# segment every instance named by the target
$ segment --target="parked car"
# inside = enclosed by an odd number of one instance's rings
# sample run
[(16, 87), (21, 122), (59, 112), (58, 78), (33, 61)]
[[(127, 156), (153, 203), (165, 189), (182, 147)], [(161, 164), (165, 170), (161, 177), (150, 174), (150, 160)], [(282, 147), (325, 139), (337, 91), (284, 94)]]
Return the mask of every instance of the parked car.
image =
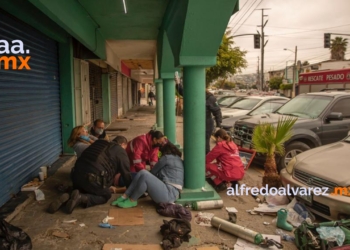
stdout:
[(271, 96), (246, 96), (241, 100), (237, 102), (236, 102), (230, 106), (221, 109), (223, 119), (235, 116), (244, 115), (245, 115), (255, 108), (262, 105), (264, 103), (268, 101), (275, 100), (282, 100), (280, 99), (288, 100), (288, 98)]
[[(346, 137), (350, 127), (350, 92), (315, 92), (300, 94), (282, 106), (273, 113), (264, 115), (257, 115), (241, 119), (236, 122), (233, 130), (234, 140), (237, 145), (248, 148), (252, 148), (251, 141), (254, 127), (260, 123), (265, 122), (273, 124), (277, 124), (278, 120), (284, 116), (292, 116), (298, 119), (294, 125), (292, 132), (293, 134), (291, 139), (285, 143), (285, 155), (276, 157), (276, 161), (280, 170), (286, 167), (291, 159), (295, 156), (309, 149), (336, 142)], [(257, 153), (254, 159), (257, 163), (261, 163), (265, 162), (265, 155)]]
[(271, 113), (275, 111), (285, 103), (290, 100), (288, 99), (272, 99), (267, 101), (259, 106), (255, 108), (245, 115), (238, 114), (233, 116), (229, 118), (223, 119), (223, 120), (221, 125), (223, 129), (225, 129), (230, 135), (232, 131), (231, 131), (236, 121), (242, 118), (251, 116), (264, 114)]
[[(306, 189), (310, 187), (328, 188), (328, 195), (314, 195), (310, 191), (310, 195), (306, 195), (300, 196), (296, 195), (295, 197), (311, 209), (312, 212), (330, 220), (337, 220), (343, 217), (350, 218), (350, 170), (349, 166), (350, 158), (350, 136), (347, 136), (344, 140), (334, 143), (315, 148), (297, 155), (291, 160), (286, 168), (280, 172), (282, 183), (287, 187), (288, 183), (290, 187)], [(345, 187), (344, 191), (340, 189), (337, 191), (336, 187)], [(333, 192), (339, 195), (329, 195)]]
[(217, 100), (218, 103), (221, 108), (228, 107), (226, 106), (230, 106), (234, 103), (244, 98), (243, 96), (227, 95), (229, 96), (224, 96), (218, 99)]
[(231, 96), (236, 95), (234, 91), (230, 90), (217, 90), (214, 94), (214, 96), (218, 99), (224, 96)]

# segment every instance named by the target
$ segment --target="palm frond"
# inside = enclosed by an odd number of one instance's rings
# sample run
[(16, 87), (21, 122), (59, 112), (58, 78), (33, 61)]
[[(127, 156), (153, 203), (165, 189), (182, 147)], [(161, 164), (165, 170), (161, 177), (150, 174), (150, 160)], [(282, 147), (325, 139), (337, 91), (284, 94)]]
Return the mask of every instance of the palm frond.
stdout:
[(292, 137), (292, 128), (297, 120), (296, 118), (292, 117), (282, 117), (278, 122), (276, 126), (266, 123), (261, 123), (254, 128), (252, 139), (253, 147), (257, 152), (266, 154), (270, 156), (277, 154), (283, 155), (285, 153), (284, 144), (287, 141)]

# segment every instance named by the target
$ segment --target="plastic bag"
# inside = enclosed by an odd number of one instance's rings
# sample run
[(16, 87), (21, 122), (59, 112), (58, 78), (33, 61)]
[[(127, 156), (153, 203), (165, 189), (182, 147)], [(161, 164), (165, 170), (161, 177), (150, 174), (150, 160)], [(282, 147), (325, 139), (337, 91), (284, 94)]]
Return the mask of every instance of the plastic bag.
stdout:
[(32, 249), (32, 245), (31, 238), (24, 231), (17, 227), (12, 225), (4, 220), (0, 220), (0, 249), (22, 250), (30, 250)]
[(338, 246), (342, 246), (345, 239), (345, 234), (343, 230), (339, 227), (319, 227), (321, 228), (316, 228), (317, 231), (320, 235), (321, 239), (323, 239), (329, 241), (336, 241)]
[(35, 190), (35, 192), (36, 200), (39, 201), (45, 200), (45, 196), (43, 192), (39, 189)]
[(289, 200), (287, 196), (283, 195), (266, 195), (265, 198), (266, 201), (270, 206), (271, 204), (276, 206), (283, 205), (287, 205), (289, 202)]

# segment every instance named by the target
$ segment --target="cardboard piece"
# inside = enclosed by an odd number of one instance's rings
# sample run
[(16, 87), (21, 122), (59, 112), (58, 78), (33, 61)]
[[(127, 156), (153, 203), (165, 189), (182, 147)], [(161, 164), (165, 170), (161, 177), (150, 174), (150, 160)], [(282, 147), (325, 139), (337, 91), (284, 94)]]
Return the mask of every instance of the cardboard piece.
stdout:
[(135, 208), (127, 208), (129, 209), (121, 208), (114, 208), (109, 210), (109, 214), (108, 215), (109, 217), (113, 217), (114, 219), (109, 220), (109, 224), (114, 226), (131, 225), (143, 225), (144, 223), (143, 211), (142, 209), (138, 207), (133, 207)]
[[(234, 245), (234, 249), (237, 250), (265, 250), (268, 248), (263, 248), (259, 246), (249, 242), (240, 238), (238, 238), (236, 244)], [(279, 243), (281, 243), (281, 239), (280, 235), (272, 235), (262, 234), (263, 237), (266, 238), (272, 239), (278, 242)], [(275, 246), (272, 246), (267, 249), (271, 250), (277, 250), (279, 249)]]
[(162, 248), (160, 245), (154, 244), (148, 244), (150, 245), (144, 244), (146, 245), (139, 244), (135, 245), (131, 244), (106, 244), (103, 246), (103, 250), (162, 250)]

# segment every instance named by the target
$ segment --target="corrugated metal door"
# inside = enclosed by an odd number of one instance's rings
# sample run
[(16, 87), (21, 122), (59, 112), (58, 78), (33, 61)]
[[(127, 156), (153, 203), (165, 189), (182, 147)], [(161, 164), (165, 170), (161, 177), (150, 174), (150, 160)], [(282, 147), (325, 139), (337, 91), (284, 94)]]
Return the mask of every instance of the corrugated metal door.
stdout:
[(123, 114), (125, 114), (128, 110), (128, 98), (127, 77), (123, 76), (122, 79), (123, 77)]
[(111, 98), (110, 96), (111, 102), (111, 118), (113, 122), (118, 117), (118, 113), (117, 96), (117, 74), (118, 73), (114, 72), (110, 74), (110, 92)]
[(24, 45), (24, 49), (29, 51), (31, 57), (28, 63), (30, 70), (5, 70), (3, 61), (0, 65), (0, 118), (1, 122), (0, 137), (0, 206), (7, 202), (11, 197), (19, 191), (21, 186), (38, 175), (40, 167), (44, 165), (50, 165), (58, 159), (62, 151), (61, 136), (60, 107), (60, 93), (58, 59), (58, 51), (56, 42), (50, 39), (35, 29), (0, 11), (0, 29), (1, 39), (11, 42), (20, 38)]
[(117, 77), (117, 90), (118, 112), (118, 117), (123, 115), (123, 89), (122, 78), (122, 74), (118, 72)]
[(89, 66), (89, 70), (90, 90), (90, 96), (91, 114), (91, 118), (92, 122), (97, 119), (103, 119), (103, 111), (102, 90), (102, 69), (94, 64), (90, 63)]

